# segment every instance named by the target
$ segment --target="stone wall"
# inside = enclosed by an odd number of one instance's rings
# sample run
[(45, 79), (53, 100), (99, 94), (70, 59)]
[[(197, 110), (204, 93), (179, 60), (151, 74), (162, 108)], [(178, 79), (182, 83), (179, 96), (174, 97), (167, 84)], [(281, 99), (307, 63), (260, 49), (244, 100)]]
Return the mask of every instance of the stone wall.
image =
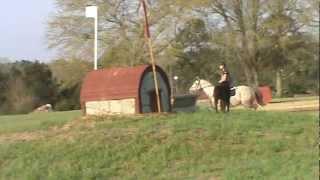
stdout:
[(135, 108), (135, 99), (131, 98), (133, 99), (114, 100), (102, 101), (96, 101), (86, 102), (85, 106), (87, 115), (99, 115), (118, 114), (134, 114), (136, 113)]

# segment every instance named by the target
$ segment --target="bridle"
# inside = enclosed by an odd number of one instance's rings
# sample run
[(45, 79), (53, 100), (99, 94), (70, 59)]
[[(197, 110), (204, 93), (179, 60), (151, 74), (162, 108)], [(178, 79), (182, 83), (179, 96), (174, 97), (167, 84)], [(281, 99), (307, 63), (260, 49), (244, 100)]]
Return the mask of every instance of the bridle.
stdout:
[(197, 80), (196, 89), (198, 89), (198, 91), (203, 90), (205, 88), (210, 87), (214, 87), (211, 85), (207, 85), (209, 86), (202, 87), (201, 82), (201, 81), (198, 77), (197, 79), (196, 82)]
[(201, 90), (203, 89), (200, 82), (202, 80), (198, 79), (195, 81), (197, 81), (196, 85), (196, 89)]

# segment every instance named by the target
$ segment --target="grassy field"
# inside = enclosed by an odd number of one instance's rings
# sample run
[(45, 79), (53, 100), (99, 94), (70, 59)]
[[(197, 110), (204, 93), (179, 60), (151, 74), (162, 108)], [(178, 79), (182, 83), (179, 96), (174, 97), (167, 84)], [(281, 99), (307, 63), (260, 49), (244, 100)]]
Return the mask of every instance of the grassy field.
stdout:
[(16, 115), (4, 116), (0, 116), (0, 135), (4, 133), (25, 132), (37, 130), (48, 130), (49, 127), (55, 126), (60, 127), (65, 124), (65, 123), (81, 116), (81, 115), (80, 111), (70, 111), (66, 112), (44, 113), (34, 113), (26, 115)]
[[(78, 179), (184, 179), (298, 179), (315, 179), (319, 178), (318, 159), (318, 118), (315, 113), (296, 113), (236, 111), (226, 115), (204, 110), (191, 114), (178, 114), (155, 116), (116, 117), (92, 118), (79, 118), (80, 112), (72, 112), (0, 117), (0, 179)], [(27, 134), (35, 136), (32, 140), (22, 140), (16, 137), (20, 134)]]

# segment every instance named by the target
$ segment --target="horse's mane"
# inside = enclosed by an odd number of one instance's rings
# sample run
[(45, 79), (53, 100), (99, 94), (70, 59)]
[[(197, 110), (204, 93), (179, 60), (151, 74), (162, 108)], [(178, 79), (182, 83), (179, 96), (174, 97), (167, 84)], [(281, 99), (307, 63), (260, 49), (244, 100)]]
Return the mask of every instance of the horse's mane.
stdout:
[(209, 81), (202, 79), (200, 79), (200, 83), (204, 86), (206, 87), (210, 87), (210, 86), (214, 87)]

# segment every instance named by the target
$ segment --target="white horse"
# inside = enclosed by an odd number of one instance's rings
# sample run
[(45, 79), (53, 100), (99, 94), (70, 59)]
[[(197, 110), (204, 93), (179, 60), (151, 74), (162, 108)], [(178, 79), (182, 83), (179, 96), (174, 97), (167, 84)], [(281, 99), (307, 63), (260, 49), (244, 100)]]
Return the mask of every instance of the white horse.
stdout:
[[(258, 105), (263, 106), (262, 97), (252, 88), (248, 86), (239, 86), (235, 87), (235, 95), (230, 98), (230, 104), (231, 106), (235, 106), (242, 105), (247, 108), (254, 108), (255, 110), (260, 106)], [(189, 90), (190, 93), (194, 93), (200, 90), (203, 90), (204, 92), (208, 97), (213, 108), (214, 102), (214, 96), (213, 98), (214, 87), (211, 83), (207, 81), (202, 79), (197, 79), (193, 84)]]

